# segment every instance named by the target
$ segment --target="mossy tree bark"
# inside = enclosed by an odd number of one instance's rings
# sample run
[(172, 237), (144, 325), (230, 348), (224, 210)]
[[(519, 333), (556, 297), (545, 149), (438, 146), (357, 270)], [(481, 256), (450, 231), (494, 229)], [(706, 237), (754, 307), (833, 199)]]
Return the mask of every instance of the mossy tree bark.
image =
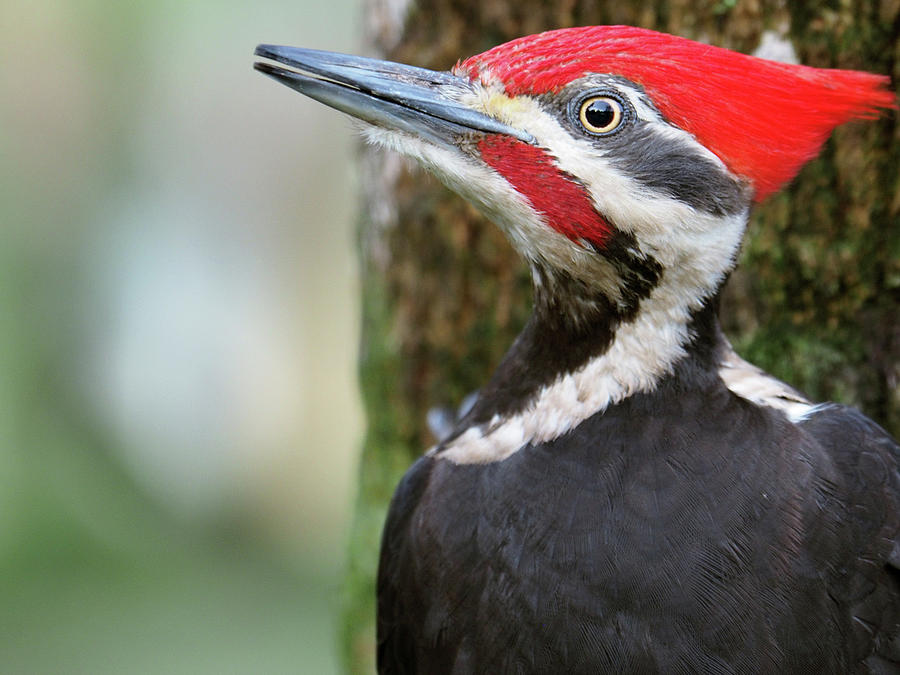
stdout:
[[(397, 157), (365, 149), (362, 164), (364, 203), (360, 229), (364, 319), (360, 370), (368, 427), (361, 464), (359, 494), (352, 531), (346, 587), (342, 647), (349, 672), (373, 671), (375, 574), (381, 526), (392, 491), (406, 467), (432, 443), (424, 420), (433, 406), (454, 406), (483, 383), (528, 316), (530, 299), (530, 277), (498, 229), (432, 178)], [(895, 114), (873, 123), (851, 124), (837, 131), (819, 159), (809, 164), (789, 187), (755, 210), (740, 266), (728, 285), (722, 307), (722, 321), (740, 354), (819, 400), (835, 400), (856, 405), (897, 435), (900, 431), (900, 320), (900, 131)], [(417, 0), (402, 9), (388, 0), (367, 0), (367, 31), (375, 52), (385, 58), (440, 70), (450, 68), (457, 60), (518, 36), (566, 26), (621, 23), (644, 26), (747, 52), (756, 50), (766, 32), (789, 39), (802, 63), (823, 67), (857, 68), (887, 74), (900, 83), (900, 2), (862, 0), (834, 3), (741, 0), (610, 3), (579, 0)], [(778, 109), (760, 110), (775, 126), (780, 123)]]

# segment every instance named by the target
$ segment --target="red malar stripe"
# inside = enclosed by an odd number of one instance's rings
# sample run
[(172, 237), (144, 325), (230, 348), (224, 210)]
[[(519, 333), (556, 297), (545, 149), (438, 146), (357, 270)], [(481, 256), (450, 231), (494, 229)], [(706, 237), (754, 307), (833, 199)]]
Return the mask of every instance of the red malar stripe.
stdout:
[(485, 162), (501, 174), (513, 187), (529, 201), (533, 208), (544, 216), (550, 226), (573, 241), (585, 240), (597, 245), (603, 245), (612, 233), (612, 227), (595, 209), (584, 188), (569, 175), (558, 168), (552, 156), (541, 149), (506, 136), (490, 135), (479, 142), (478, 147)]

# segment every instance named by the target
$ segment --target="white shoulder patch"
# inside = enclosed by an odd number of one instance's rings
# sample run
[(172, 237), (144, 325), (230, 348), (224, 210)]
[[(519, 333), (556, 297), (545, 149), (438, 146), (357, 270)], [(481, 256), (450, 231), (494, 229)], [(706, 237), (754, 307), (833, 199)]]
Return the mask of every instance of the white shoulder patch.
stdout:
[(793, 388), (744, 360), (729, 346), (719, 369), (719, 374), (729, 390), (735, 394), (756, 404), (771, 407), (783, 411), (792, 422), (799, 422), (809, 416), (817, 406)]

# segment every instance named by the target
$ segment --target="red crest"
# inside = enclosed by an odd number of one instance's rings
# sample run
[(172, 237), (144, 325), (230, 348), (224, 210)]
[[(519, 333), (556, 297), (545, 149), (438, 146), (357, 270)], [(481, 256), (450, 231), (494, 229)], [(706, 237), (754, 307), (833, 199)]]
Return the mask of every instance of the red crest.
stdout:
[(758, 202), (795, 176), (804, 163), (812, 159), (835, 127), (854, 118), (875, 118), (881, 109), (897, 107), (894, 93), (888, 89), (888, 77), (857, 71), (825, 69), (775, 62), (641, 28), (622, 26), (594, 26), (551, 31), (510, 41), (456, 65), (455, 72), (486, 83), (500, 82), (509, 95), (536, 94), (558, 91), (569, 82), (592, 72), (619, 75), (641, 85), (667, 120), (688, 131), (738, 175), (751, 180)]

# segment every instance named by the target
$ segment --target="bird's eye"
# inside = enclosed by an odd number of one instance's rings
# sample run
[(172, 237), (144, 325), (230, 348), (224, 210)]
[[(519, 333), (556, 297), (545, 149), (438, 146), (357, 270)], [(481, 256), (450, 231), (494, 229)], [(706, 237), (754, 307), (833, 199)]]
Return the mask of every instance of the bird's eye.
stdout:
[(617, 100), (609, 96), (593, 96), (586, 99), (580, 104), (579, 119), (585, 130), (593, 134), (607, 134), (619, 127), (624, 118), (623, 105)]

